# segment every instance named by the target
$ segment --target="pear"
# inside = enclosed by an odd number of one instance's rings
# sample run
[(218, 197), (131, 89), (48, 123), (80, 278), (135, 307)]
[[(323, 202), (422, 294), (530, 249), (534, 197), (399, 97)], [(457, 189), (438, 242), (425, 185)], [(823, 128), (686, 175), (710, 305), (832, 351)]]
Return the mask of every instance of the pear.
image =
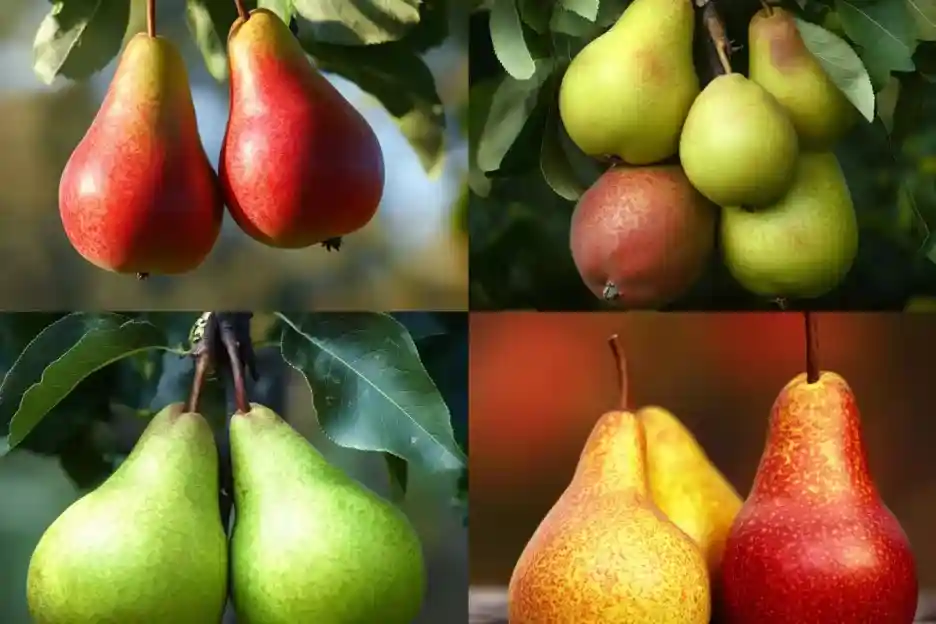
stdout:
[(704, 624), (709, 622), (711, 602), (706, 562), (697, 545), (662, 513), (652, 500), (646, 466), (646, 434), (641, 420), (627, 408), (624, 399), (620, 409), (601, 415), (585, 444), (571, 482), (541, 522), (524, 549), (512, 573), (508, 590), (508, 619), (513, 624)]
[(614, 167), (605, 172), (580, 198), (573, 213), (570, 230), (570, 248), (574, 262), (585, 284), (596, 296), (617, 306), (633, 309), (659, 307), (670, 303), (686, 292), (698, 279), (707, 266), (715, 245), (716, 208), (694, 189), (679, 166), (660, 166), (642, 167)]
[(200, 414), (184, 412), (182, 404), (171, 404), (155, 415), (128, 457), (106, 481), (67, 508), (46, 530), (32, 555), (27, 576), (27, 596), (30, 613), (37, 624), (133, 623), (146, 624), (220, 622), (227, 596), (227, 542), (218, 507), (218, 458), (212, 430)]
[(840, 283), (852, 266), (858, 247), (858, 226), (855, 211), (847, 185), (836, 158), (832, 153), (803, 153), (800, 157), (794, 182), (787, 194), (775, 204), (752, 211), (736, 207), (725, 208), (721, 222), (721, 245), (725, 263), (730, 272), (740, 284), (753, 293), (767, 297), (798, 298), (814, 298), (829, 292)]
[(420, 611), (425, 585), (425, 572), (420, 541), (404, 514), (335, 467), (285, 421), (268, 408), (253, 403), (250, 413), (235, 413), (229, 422), (236, 516), (231, 542), (232, 597), (241, 624), (294, 624), (298, 622), (409, 624)]
[(202, 263), (213, 247), (221, 229), (223, 207), (216, 177), (201, 144), (184, 61), (176, 47), (169, 40), (140, 33), (128, 40), (99, 112), (64, 167), (59, 186), (59, 210), (66, 236), (79, 254), (99, 268), (120, 273), (176, 274), (191, 271)]
[(309, 61), (290, 29), (272, 11), (257, 9), (234, 22), (227, 37), (230, 72), (230, 111), (220, 157), (219, 175), (229, 213), (244, 232), (260, 242), (279, 248), (300, 248), (350, 234), (366, 225), (376, 213), (384, 187), (384, 165), (380, 144), (366, 120)]
[(729, 622), (756, 622), (760, 624), (828, 624), (834, 622), (861, 624), (909, 624), (914, 621), (918, 595), (918, 583), (913, 553), (900, 524), (881, 499), (869, 470), (855, 397), (844, 378), (825, 371), (812, 383), (801, 373), (781, 390), (771, 411), (765, 448), (750, 492), (728, 535), (721, 568), (726, 610)]
[(775, 98), (785, 110), (798, 134), (801, 147), (813, 151), (830, 150), (858, 120), (858, 111), (836, 85), (804, 43), (792, 14), (777, 6), (761, 9), (749, 23), (749, 44), (750, 48), (749, 73), (750, 79), (761, 86)]
[(638, 165), (656, 163), (674, 155), (677, 150), (680, 130), (693, 101), (699, 93), (699, 82), (693, 64), (692, 49), (694, 25), (694, 12), (691, 0), (633, 0), (612, 28), (589, 43), (573, 58), (562, 80), (559, 95), (560, 117), (572, 141), (585, 153), (594, 156), (614, 155), (630, 164)]
[(679, 157), (688, 179), (702, 194), (719, 206), (759, 206), (774, 203), (788, 190), (793, 180), (799, 148), (795, 129), (780, 104), (763, 88), (738, 73), (720, 75), (709, 83), (692, 105), (685, 122), (679, 142)]
[(733, 522), (742, 505), (741, 497), (708, 457), (700, 444), (692, 434), (671, 412), (656, 406), (640, 408), (637, 414), (646, 431), (648, 476), (652, 498), (666, 517), (698, 544), (707, 562), (710, 577), (715, 595), (721, 578), (721, 563), (725, 542)]

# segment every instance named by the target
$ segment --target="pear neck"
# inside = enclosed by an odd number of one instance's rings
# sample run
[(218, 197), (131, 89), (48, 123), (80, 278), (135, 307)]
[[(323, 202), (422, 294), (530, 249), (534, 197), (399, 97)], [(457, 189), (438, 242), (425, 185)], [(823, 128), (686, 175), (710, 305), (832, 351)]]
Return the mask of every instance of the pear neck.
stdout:
[(589, 437), (582, 452), (572, 483), (583, 489), (599, 490), (603, 493), (629, 493), (639, 498), (647, 498), (649, 490), (646, 463), (646, 438), (643, 426), (633, 413), (628, 411), (613, 411), (605, 414), (600, 418)]
[(878, 496), (868, 468), (866, 451), (862, 437), (860, 415), (852, 392), (842, 378), (823, 372), (816, 383), (807, 383), (803, 374), (789, 384), (779, 395), (772, 408), (766, 445), (752, 490), (752, 496), (807, 498), (818, 503), (846, 498), (872, 500)]

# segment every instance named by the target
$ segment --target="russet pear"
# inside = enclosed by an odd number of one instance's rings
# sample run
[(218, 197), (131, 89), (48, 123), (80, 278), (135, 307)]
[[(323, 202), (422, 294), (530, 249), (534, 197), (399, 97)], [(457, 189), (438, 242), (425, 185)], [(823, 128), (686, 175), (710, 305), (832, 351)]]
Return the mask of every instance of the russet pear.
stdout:
[(201, 144), (185, 64), (177, 48), (167, 39), (140, 33), (128, 40), (102, 104), (94, 120), (65, 165), (59, 185), (59, 210), (66, 236), (80, 256), (100, 268), (120, 273), (177, 274), (193, 270), (210, 254), (220, 232), (223, 210), (218, 182)]
[(248, 413), (235, 412), (230, 421), (231, 457), (234, 481), (235, 522), (231, 539), (232, 598), (241, 624), (294, 624), (300, 622), (410, 624), (420, 611), (425, 587), (425, 570), (420, 541), (403, 513), (326, 461), (312, 445), (273, 411), (256, 403)]
[(218, 457), (212, 430), (200, 414), (184, 412), (181, 404), (172, 404), (155, 415), (128, 457), (106, 481), (71, 505), (46, 530), (32, 555), (27, 576), (28, 607), (36, 624), (136, 623), (147, 624), (219, 622), (227, 599), (227, 542), (218, 507)]
[(855, 396), (845, 380), (836, 374), (823, 371), (813, 383), (803, 373), (788, 383), (780, 392), (771, 410), (766, 443), (752, 488), (729, 533), (722, 562), (722, 584), (728, 622), (768, 624), (832, 624), (912, 624), (918, 600), (918, 581), (912, 548), (897, 519), (882, 501), (869, 468)]
[(365, 119), (311, 63), (287, 25), (272, 12), (261, 8), (234, 22), (227, 39), (230, 70), (230, 111), (220, 157), (219, 174), (226, 204), (234, 221), (250, 236), (267, 245), (280, 248), (301, 248), (347, 235), (365, 226), (375, 216), (384, 188), (384, 161), (376, 135)]
[(692, 105), (684, 124), (679, 145), (679, 158), (689, 180), (705, 197), (720, 206), (760, 206), (775, 202), (788, 190), (794, 178), (799, 147), (795, 129), (780, 104), (763, 88), (740, 74), (732, 73), (717, 77), (708, 84)]
[(610, 29), (586, 45), (572, 60), (562, 80), (559, 96), (560, 116), (570, 138), (585, 153), (594, 156), (616, 156), (628, 164), (639, 165), (657, 163), (677, 153), (680, 130), (693, 101), (699, 93), (699, 82), (693, 65), (692, 48), (694, 25), (694, 12), (691, 0), (634, 0)]
[(785, 110), (798, 134), (801, 146), (805, 149), (820, 151), (831, 149), (857, 121), (859, 113), (805, 45), (792, 14), (779, 7), (761, 9), (752, 19), (749, 26), (749, 78), (771, 94)]
[(602, 415), (586, 441), (570, 484), (537, 527), (514, 568), (508, 588), (508, 618), (514, 624), (708, 624), (712, 605), (705, 559), (697, 545), (662, 513), (652, 499), (647, 473), (645, 432), (642, 422), (622, 401), (621, 408)]
[(813, 298), (828, 293), (842, 281), (850, 269), (857, 254), (859, 237), (857, 218), (847, 184), (834, 153), (804, 153), (800, 156), (793, 184), (787, 193), (775, 204), (753, 210), (737, 207), (724, 208), (721, 224), (721, 246), (725, 264), (736, 280), (750, 292), (766, 297), (799, 298)]

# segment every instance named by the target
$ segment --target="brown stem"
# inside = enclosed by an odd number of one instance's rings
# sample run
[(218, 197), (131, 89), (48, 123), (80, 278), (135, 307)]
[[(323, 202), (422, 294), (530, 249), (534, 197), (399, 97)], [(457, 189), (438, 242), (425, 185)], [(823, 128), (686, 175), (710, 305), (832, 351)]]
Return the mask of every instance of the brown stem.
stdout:
[(244, 375), (245, 365), (241, 358), (236, 337), (228, 327), (222, 326), (221, 331), (221, 340), (228, 355), (231, 373), (233, 382), (236, 406), (238, 411), (245, 414), (250, 411), (250, 404), (247, 395)]
[(614, 334), (608, 340), (611, 351), (615, 359), (618, 376), (620, 397), (619, 401), (621, 410), (629, 410), (629, 378), (626, 360), (618, 335)]
[(727, 38), (722, 20), (715, 6), (715, 2), (709, 2), (703, 10), (703, 22), (715, 49), (722, 71), (726, 74), (732, 73), (732, 70), (729, 58), (731, 48)]
[(242, 0), (234, 0), (234, 1), (239, 18), (246, 20), (249, 16), (247, 10), (246, 10)]
[(814, 383), (818, 381), (819, 377), (819, 369), (817, 360), (818, 344), (818, 334), (816, 326), (816, 316), (805, 310), (804, 314), (806, 345), (806, 376), (807, 383)]
[(146, 0), (146, 9), (147, 31), (149, 37), (156, 37), (156, 8), (155, 10), (156, 0)]
[(773, 7), (765, 0), (760, 0), (760, 3), (767, 15), (772, 15), (773, 11)]
[(184, 412), (197, 412), (202, 388), (210, 366), (210, 350), (206, 349), (198, 355), (196, 359), (194, 376), (191, 391), (188, 399), (184, 407)]

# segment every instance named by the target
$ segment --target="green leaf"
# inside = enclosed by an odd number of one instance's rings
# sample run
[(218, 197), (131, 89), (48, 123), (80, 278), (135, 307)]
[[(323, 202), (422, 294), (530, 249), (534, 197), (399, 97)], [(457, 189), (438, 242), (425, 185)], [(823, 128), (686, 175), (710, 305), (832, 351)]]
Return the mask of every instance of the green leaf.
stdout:
[(229, 0), (186, 0), (186, 12), (187, 24), (191, 34), (202, 55), (209, 73), (220, 82), (226, 81), (228, 76), (227, 43), (227, 37), (233, 23), (237, 17), (237, 13), (234, 3)]
[(372, 313), (323, 313), (281, 317), (288, 326), (284, 331), (282, 349), (284, 360), (303, 374), (310, 387), (319, 422), (330, 439), (344, 447), (392, 454), (429, 472), (456, 470), (466, 466), (466, 457), (455, 442), (448, 407), (420, 360), (417, 348), (410, 335), (400, 323), (388, 315)]
[(477, 155), (478, 165), (482, 171), (492, 172), (498, 169), (507, 153), (524, 128), (539, 103), (540, 89), (553, 71), (554, 65), (551, 61), (537, 61), (537, 70), (530, 79), (521, 81), (508, 76), (502, 81), (493, 95), (490, 109), (482, 132), (478, 142)]
[(532, 54), (527, 44), (516, 0), (501, 0), (492, 7), (489, 19), (490, 34), (495, 55), (508, 74), (518, 81), (524, 81), (530, 79), (536, 70), (536, 65)]
[(9, 445), (16, 447), (43, 417), (74, 389), (83, 379), (112, 362), (142, 350), (154, 348), (166, 348), (164, 333), (151, 324), (116, 314), (73, 313), (45, 328), (24, 350), (0, 384), (0, 412), (15, 409), (10, 425)]
[(600, 5), (600, 0), (559, 0), (558, 4), (565, 10), (574, 13), (591, 22), (595, 22), (597, 18)]
[(549, 31), (549, 24), (553, 8), (553, 3), (541, 0), (518, 0), (519, 11), (523, 22), (536, 32), (542, 34), (547, 34)]
[(906, 0), (907, 6), (917, 28), (916, 29), (917, 38), (923, 41), (936, 41), (936, 0)]
[(324, 71), (333, 72), (355, 83), (362, 89), (377, 98), (399, 125), (402, 132), (419, 157), (424, 169), (431, 174), (438, 172), (445, 160), (445, 112), (436, 89), (434, 77), (420, 56), (400, 42), (366, 47), (352, 47), (321, 44), (303, 35), (301, 42), (306, 51), (314, 57), (319, 68)]
[(61, 0), (54, 2), (51, 10), (41, 23), (35, 37), (33, 46), (35, 74), (47, 84), (51, 84), (60, 75), (76, 80), (85, 79), (106, 66), (119, 51), (127, 28), (130, 12), (130, 0)]
[[(257, 0), (257, 7), (269, 10), (277, 15), (282, 21), (288, 25), (296, 12), (295, 3), (291, 0)], [(227, 4), (234, 6), (233, 2), (228, 1)]]
[(836, 9), (845, 32), (861, 49), (861, 57), (875, 86), (882, 87), (886, 84), (892, 71), (913, 71), (915, 67), (912, 57), (916, 47), (915, 26), (906, 5), (905, 0), (878, 0), (872, 3), (857, 3), (853, 0), (836, 0)]
[(873, 121), (875, 113), (875, 99), (874, 88), (867, 70), (856, 52), (845, 40), (822, 27), (796, 18), (798, 29), (806, 46), (815, 57), (832, 80), (868, 121)]
[(0, 436), (0, 458), (6, 455), (11, 449), (8, 440), (8, 436)]
[(410, 29), (419, 23), (422, 0), (356, 0), (352, 2), (345, 0), (294, 0), (293, 4), (297, 13), (310, 22), (314, 39), (321, 42), (345, 45), (370, 45), (396, 41), (404, 37)]
[(558, 106), (554, 101), (550, 108), (545, 127), (540, 155), (540, 169), (546, 182), (555, 193), (567, 200), (576, 201), (587, 188), (578, 180), (573, 167), (562, 144), (561, 138), (563, 130), (559, 115)]
[(468, 145), (468, 183), (473, 193), (482, 197), (488, 196), (491, 186), (491, 181), (480, 167), (478, 161), (478, 148), (484, 130), (494, 94), (502, 80), (494, 79), (477, 83), (471, 86), (469, 94)]
[(406, 461), (390, 453), (383, 453), (387, 466), (390, 485), (390, 499), (398, 504), (404, 501), (407, 489), (408, 479), (408, 465)]

